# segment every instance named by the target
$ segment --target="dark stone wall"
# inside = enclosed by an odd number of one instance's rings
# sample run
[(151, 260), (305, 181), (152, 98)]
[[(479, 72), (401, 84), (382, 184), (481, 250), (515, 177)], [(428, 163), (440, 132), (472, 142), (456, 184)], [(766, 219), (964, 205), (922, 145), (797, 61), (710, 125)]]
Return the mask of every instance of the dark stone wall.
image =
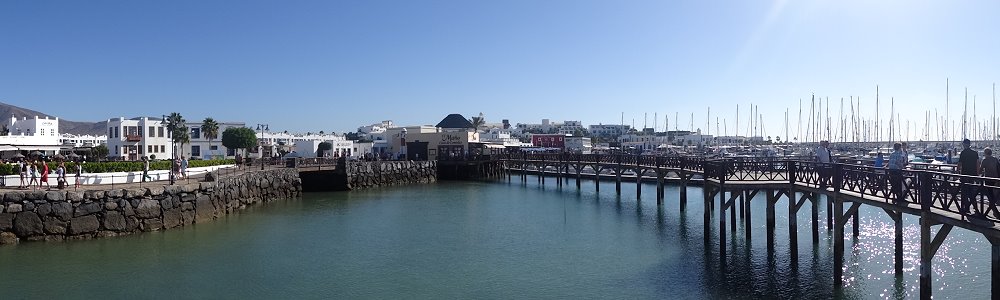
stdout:
[(0, 244), (13, 244), (23, 241), (53, 241), (115, 236), (180, 227), (210, 221), (261, 202), (300, 197), (302, 190), (298, 172), (291, 170), (272, 170), (248, 173), (211, 182), (137, 188), (79, 191), (8, 191), (3, 193), (0, 203)]
[(384, 186), (418, 183), (431, 183), (437, 181), (437, 161), (378, 161), (376, 162), (350, 162), (346, 164), (347, 189), (352, 190), (356, 190)]

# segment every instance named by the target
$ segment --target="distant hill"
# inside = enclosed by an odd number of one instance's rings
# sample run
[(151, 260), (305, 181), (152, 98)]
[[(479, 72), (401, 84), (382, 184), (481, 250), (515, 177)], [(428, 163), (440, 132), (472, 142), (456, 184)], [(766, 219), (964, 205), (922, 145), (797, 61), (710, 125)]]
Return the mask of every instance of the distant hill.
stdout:
[[(60, 133), (68, 133), (81, 135), (85, 134), (94, 135), (102, 135), (106, 130), (106, 121), (96, 122), (85, 122), (71, 121), (60, 118), (59, 123), (59, 129)], [(19, 119), (23, 118), (46, 117), (54, 118), (55, 116), (50, 115), (36, 111), (0, 102), (0, 120), (2, 120), (2, 124), (9, 124), (9, 118), (13, 116)]]

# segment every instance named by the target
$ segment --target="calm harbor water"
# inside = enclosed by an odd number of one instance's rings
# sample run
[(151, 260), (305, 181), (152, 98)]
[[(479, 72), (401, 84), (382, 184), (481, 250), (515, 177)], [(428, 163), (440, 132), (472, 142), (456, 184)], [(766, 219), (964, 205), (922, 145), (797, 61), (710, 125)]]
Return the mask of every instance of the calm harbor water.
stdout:
[[(723, 267), (718, 260), (718, 219), (713, 219), (709, 242), (705, 244), (700, 188), (690, 188), (687, 212), (678, 211), (677, 187), (668, 187), (666, 205), (657, 208), (654, 185), (644, 185), (643, 200), (636, 202), (634, 184), (624, 184), (622, 197), (614, 196), (614, 183), (602, 183), (601, 194), (594, 193), (593, 182), (586, 181), (581, 192), (572, 184), (558, 190), (550, 178), (545, 186), (536, 185), (533, 176), (526, 185), (516, 182), (461, 182), (397, 187), (358, 192), (309, 194), (299, 200), (263, 205), (211, 223), (181, 229), (126, 237), (61, 243), (28, 243), (0, 249), (0, 292), (4, 298), (340, 298), (531, 299), (574, 298), (595, 299), (820, 298), (879, 299), (918, 297), (919, 228), (916, 217), (905, 218), (905, 275), (898, 280), (893, 273), (892, 222), (881, 210), (862, 206), (861, 236), (855, 240), (847, 234), (845, 288), (836, 291), (832, 285), (832, 242), (824, 227), (818, 247), (811, 243), (808, 202), (799, 216), (799, 263), (790, 263), (786, 201), (779, 201), (775, 253), (767, 254), (763, 198), (753, 202), (753, 241), (746, 245), (742, 224), (730, 237), (729, 261)], [(944, 243), (934, 262), (935, 298), (989, 299), (990, 244), (977, 234), (956, 228)], [(821, 209), (825, 227), (825, 204)]]

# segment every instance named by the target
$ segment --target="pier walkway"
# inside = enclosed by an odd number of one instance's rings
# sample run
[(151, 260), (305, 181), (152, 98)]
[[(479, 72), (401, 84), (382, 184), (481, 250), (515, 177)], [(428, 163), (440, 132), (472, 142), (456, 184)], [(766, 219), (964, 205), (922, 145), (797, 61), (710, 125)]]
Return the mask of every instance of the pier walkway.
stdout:
[[(526, 181), (529, 173), (537, 174), (539, 183), (544, 184), (546, 176), (555, 176), (557, 185), (568, 184), (571, 178), (576, 180), (576, 187), (581, 188), (581, 178), (614, 178), (618, 195), (624, 178), (635, 180), (637, 198), (641, 197), (641, 182), (655, 179), (657, 205), (663, 205), (665, 183), (674, 182), (680, 185), (680, 209), (685, 210), (687, 199), (687, 185), (697, 182), (703, 186), (705, 211), (704, 216), (706, 234), (710, 229), (713, 209), (718, 208), (720, 259), (724, 265), (727, 258), (726, 216), (728, 211), (731, 232), (736, 233), (737, 212), (748, 227), (752, 223), (749, 202), (762, 192), (766, 196), (767, 250), (774, 251), (775, 203), (782, 200), (789, 201), (788, 218), (792, 258), (797, 259), (798, 213), (805, 203), (810, 202), (812, 243), (818, 245), (821, 218), (818, 213), (821, 194), (827, 199), (827, 228), (832, 228), (834, 245), (834, 283), (839, 286), (843, 283), (844, 229), (848, 221), (853, 221), (853, 235), (858, 236), (858, 209), (863, 204), (881, 208), (895, 223), (895, 273), (901, 277), (903, 270), (903, 213), (917, 216), (920, 221), (920, 297), (928, 299), (932, 296), (931, 262), (942, 243), (955, 226), (985, 235), (992, 246), (992, 295), (1000, 296), (1000, 213), (993, 198), (1000, 198), (1000, 183), (990, 178), (967, 176), (933, 170), (904, 170), (898, 178), (899, 187), (894, 193), (887, 170), (867, 166), (844, 163), (821, 163), (803, 160), (772, 158), (744, 158), (710, 159), (699, 157), (665, 157), (632, 155), (512, 154), (500, 157), (506, 167), (508, 181), (512, 177), (511, 172), (517, 172), (522, 181)], [(751, 240), (751, 230), (745, 230), (746, 240)], [(601, 186), (595, 182), (598, 192)]]

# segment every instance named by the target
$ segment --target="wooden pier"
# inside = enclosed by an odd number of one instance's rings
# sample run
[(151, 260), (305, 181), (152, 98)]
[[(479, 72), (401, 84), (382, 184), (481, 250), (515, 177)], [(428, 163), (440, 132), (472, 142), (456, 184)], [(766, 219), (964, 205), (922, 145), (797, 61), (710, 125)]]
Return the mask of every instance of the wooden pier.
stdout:
[[(527, 182), (529, 174), (535, 174), (539, 184), (546, 184), (546, 177), (555, 177), (555, 185), (562, 186), (574, 178), (577, 189), (581, 189), (581, 179), (586, 177), (595, 179), (595, 190), (600, 191), (600, 180), (614, 178), (616, 193), (621, 194), (623, 177), (634, 177), (637, 198), (641, 197), (642, 180), (655, 180), (657, 205), (664, 205), (664, 185), (670, 182), (680, 185), (679, 209), (684, 211), (687, 201), (687, 186), (696, 181), (703, 186), (705, 211), (704, 215), (705, 231), (709, 230), (714, 209), (718, 209), (720, 259), (724, 266), (727, 259), (727, 220), (734, 235), (737, 227), (737, 212), (748, 227), (752, 220), (749, 207), (751, 200), (761, 193), (765, 194), (766, 209), (767, 249), (773, 253), (777, 201), (789, 201), (788, 219), (792, 263), (797, 259), (798, 244), (796, 232), (800, 229), (797, 214), (808, 202), (811, 215), (809, 226), (814, 247), (818, 245), (821, 217), (819, 213), (820, 195), (825, 195), (828, 214), (826, 220), (828, 227), (833, 229), (834, 253), (834, 282), (838, 287), (843, 284), (844, 230), (848, 221), (853, 223), (853, 236), (858, 237), (859, 207), (863, 204), (881, 208), (895, 223), (894, 258), (896, 277), (903, 275), (903, 214), (918, 216), (920, 225), (920, 297), (927, 300), (932, 296), (931, 262), (942, 243), (955, 226), (983, 234), (992, 245), (992, 295), (1000, 298), (1000, 225), (1000, 211), (989, 195), (996, 195), (1000, 201), (1000, 187), (993, 186), (989, 178), (966, 176), (932, 170), (903, 170), (897, 180), (899, 187), (894, 193), (888, 171), (860, 165), (765, 158), (709, 159), (698, 157), (666, 157), (631, 155), (514, 154), (501, 157), (508, 181), (517, 173), (520, 181)], [(751, 239), (750, 230), (745, 230), (747, 242)]]

